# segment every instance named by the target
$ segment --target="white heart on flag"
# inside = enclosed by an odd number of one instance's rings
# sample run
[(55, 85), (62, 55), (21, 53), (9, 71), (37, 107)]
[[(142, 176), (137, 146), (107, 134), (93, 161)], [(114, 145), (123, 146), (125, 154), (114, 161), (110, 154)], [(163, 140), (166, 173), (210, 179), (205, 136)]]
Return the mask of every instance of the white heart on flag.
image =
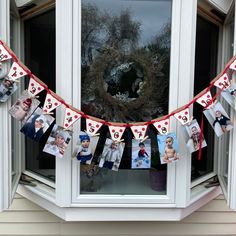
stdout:
[(221, 89), (225, 89), (229, 87), (230, 87), (230, 82), (228, 77), (226, 73), (224, 74), (216, 81), (215, 81), (214, 85), (219, 88)]
[[(212, 96), (210, 91), (208, 91), (196, 100), (198, 103), (204, 107), (206, 107), (211, 100), (212, 100)], [(212, 104), (208, 106), (207, 109), (209, 109), (214, 105)]]
[(102, 123), (88, 118), (86, 118), (86, 133), (92, 136), (95, 135), (102, 125)]
[(61, 105), (61, 102), (59, 101), (53, 96), (49, 93), (47, 93), (43, 108), (43, 110), (45, 113), (49, 113), (50, 112), (56, 108)]
[(189, 108), (185, 108), (187, 109), (182, 110), (179, 112), (175, 114), (174, 115), (175, 118), (180, 122), (181, 122), (182, 125), (188, 124), (190, 121), (190, 113)]
[(158, 131), (161, 135), (165, 135), (165, 134), (169, 133), (169, 126), (170, 122), (169, 118), (167, 119), (161, 120), (154, 123), (153, 124), (154, 126)]
[(3, 61), (11, 59), (12, 57), (9, 53), (2, 44), (1, 46), (0, 44), (0, 61)]
[(119, 126), (115, 126), (109, 125), (109, 129), (111, 137), (112, 140), (115, 141), (120, 141), (123, 134), (125, 130), (125, 127)]
[(147, 129), (147, 125), (134, 125), (130, 127), (133, 133), (135, 139), (137, 140), (141, 140), (145, 138), (146, 131)]
[(9, 79), (14, 81), (15, 80), (26, 75), (27, 73), (17, 62), (13, 62), (13, 63), (8, 74), (8, 77)]
[(44, 90), (44, 87), (39, 83), (31, 77), (29, 83), (28, 88), (28, 92), (31, 96), (35, 96), (40, 93), (40, 92)]
[(68, 128), (79, 119), (81, 118), (81, 115), (75, 111), (67, 107), (65, 110), (65, 115), (64, 122), (63, 124), (64, 128)]

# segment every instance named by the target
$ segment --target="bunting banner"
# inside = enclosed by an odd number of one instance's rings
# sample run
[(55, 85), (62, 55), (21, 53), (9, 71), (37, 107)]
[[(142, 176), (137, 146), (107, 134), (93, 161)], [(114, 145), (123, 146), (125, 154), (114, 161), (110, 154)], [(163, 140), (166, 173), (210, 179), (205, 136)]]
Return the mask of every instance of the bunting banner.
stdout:
[(49, 113), (55, 109), (62, 104), (61, 103), (56, 97), (57, 97), (54, 93), (54, 95), (50, 92), (48, 92), (46, 96), (43, 108), (43, 110), (45, 113)]
[[(170, 130), (170, 118), (174, 117), (188, 130), (189, 139), (191, 139), (191, 131), (194, 135), (194, 142), (201, 142), (199, 143), (193, 143), (193, 151), (198, 150), (200, 160), (202, 147), (207, 146), (203, 141), (203, 129), (204, 123), (202, 118), (200, 128), (197, 121), (192, 122), (192, 118), (190, 115), (190, 107), (196, 102), (203, 106), (203, 111), (218, 136), (234, 128), (232, 122), (221, 105), (215, 105), (215, 101), (223, 91), (229, 90), (233, 73), (236, 69), (236, 55), (230, 60), (222, 72), (211, 81), (208, 87), (195, 96), (189, 103), (178, 108), (169, 114), (146, 122), (124, 123), (118, 123), (107, 121), (94, 117), (88, 115), (67, 103), (59, 96), (53, 92), (23, 64), (7, 46), (0, 39), (0, 62), (4, 63), (11, 58), (13, 62), (7, 76), (0, 81), (0, 102), (6, 102), (8, 97), (12, 95), (16, 88), (15, 84), (16, 80), (26, 75), (30, 77), (27, 91), (27, 95), (21, 96), (10, 110), (10, 114), (25, 122), (21, 130), (26, 136), (37, 142), (53, 122), (54, 118), (48, 114), (61, 105), (64, 105), (64, 119), (61, 125), (56, 124), (51, 133), (45, 146), (44, 151), (52, 154), (58, 157), (63, 157), (66, 148), (72, 137), (71, 131), (67, 129), (82, 117), (86, 120), (86, 130), (84, 135), (90, 137), (86, 140), (87, 144), (91, 141), (91, 137), (100, 135), (96, 132), (104, 125), (108, 126), (111, 138), (107, 138), (100, 159), (99, 166), (118, 171), (125, 145), (122, 141), (122, 136), (126, 128), (130, 128), (134, 136), (133, 145), (132, 168), (150, 168), (151, 155), (150, 150), (150, 142), (147, 138), (146, 133), (149, 125), (153, 125), (158, 132), (157, 141), (160, 146), (160, 160), (162, 164), (170, 163), (179, 160), (179, 149), (176, 134)], [(81, 159), (85, 154), (86, 146), (82, 145), (85, 140), (84, 136), (80, 134), (80, 146), (76, 153), (77, 159), (86, 164), (90, 164), (92, 159)], [(47, 93), (42, 109), (37, 107), (39, 103), (35, 96), (45, 89)], [(218, 88), (217, 93), (212, 97), (210, 89), (214, 86)], [(92, 153), (92, 157), (99, 138), (97, 136)], [(234, 96), (232, 88), (228, 95), (229, 96)], [(34, 100), (35, 104), (30, 110)]]
[(27, 73), (22, 67), (19, 63), (15, 62), (13, 62), (13, 63), (8, 74), (8, 78), (11, 80), (13, 80), (13, 81), (26, 75), (27, 75)]
[(154, 126), (158, 131), (161, 135), (164, 135), (169, 133), (170, 132), (169, 128), (170, 130), (170, 122), (169, 118), (166, 119), (154, 122), (153, 124)]
[(120, 141), (123, 134), (125, 130), (125, 127), (123, 126), (113, 125), (109, 125), (109, 129), (111, 137), (112, 140), (115, 141), (119, 142)]
[(3, 61), (8, 60), (12, 58), (10, 54), (8, 52), (4, 47), (4, 46), (0, 44), (0, 61)]
[(133, 133), (134, 137), (134, 139), (138, 140), (142, 140), (146, 137), (145, 136), (148, 125), (133, 125), (130, 127)]

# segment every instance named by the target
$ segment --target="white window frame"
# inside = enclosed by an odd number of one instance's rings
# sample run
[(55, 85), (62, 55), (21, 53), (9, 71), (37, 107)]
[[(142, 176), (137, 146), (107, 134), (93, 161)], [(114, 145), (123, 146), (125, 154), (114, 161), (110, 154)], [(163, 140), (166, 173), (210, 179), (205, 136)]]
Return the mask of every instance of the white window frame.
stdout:
[[(97, 221), (106, 220), (179, 220), (191, 213), (218, 195), (221, 191), (219, 187), (214, 187), (210, 189), (206, 189), (201, 185), (196, 188), (196, 191), (191, 191), (191, 182), (190, 178), (191, 172), (191, 158), (186, 148), (185, 140), (180, 139), (181, 159), (177, 162), (168, 166), (168, 184), (166, 196), (146, 196), (142, 195), (138, 196), (128, 195), (124, 196), (114, 195), (79, 195), (79, 163), (71, 160), (71, 154), (76, 141), (74, 139), (67, 150), (64, 158), (60, 159), (56, 158), (56, 183), (55, 190), (39, 182), (36, 187), (19, 185), (18, 192), (32, 201), (52, 212), (65, 220)], [(194, 78), (194, 67), (195, 51), (192, 46), (195, 45), (197, 0), (173, 0), (172, 11), (171, 57), (170, 78), (170, 91), (176, 91), (170, 95), (169, 104), (169, 110), (172, 111), (179, 107), (188, 103), (193, 98), (193, 85), (194, 81), (186, 78)], [(80, 109), (80, 92), (75, 88), (79, 88), (80, 82), (80, 24), (75, 24), (75, 22), (80, 22), (80, 1), (74, 0), (69, 1), (65, 0), (56, 1), (56, 52), (57, 56), (56, 65), (56, 93), (62, 96), (65, 101), (75, 107)], [(10, 177), (8, 169), (10, 160), (10, 154), (9, 149), (4, 148), (0, 150), (3, 157), (0, 161), (0, 205), (1, 209), (5, 208), (10, 204), (9, 197), (10, 191), (8, 185)], [(8, 114), (9, 102), (0, 111), (3, 118), (0, 122), (3, 128), (0, 132), (0, 142), (3, 147), (7, 147), (11, 127)], [(7, 44), (9, 36), (6, 29), (7, 21), (4, 17), (8, 9), (7, 7), (8, 0), (2, 0), (0, 3), (0, 13), (5, 13), (0, 15), (0, 33), (5, 32), (5, 36), (1, 37)], [(181, 135), (180, 125), (173, 119), (171, 129), (177, 131), (177, 135)], [(57, 124), (62, 123), (63, 113), (63, 108), (57, 109)], [(79, 126), (74, 126), (74, 136), (79, 130)], [(236, 195), (236, 190), (234, 190), (230, 199), (236, 204), (231, 198)], [(233, 180), (236, 182), (236, 175)], [(62, 51), (61, 48), (67, 48)], [(181, 91), (187, 91), (185, 94)]]

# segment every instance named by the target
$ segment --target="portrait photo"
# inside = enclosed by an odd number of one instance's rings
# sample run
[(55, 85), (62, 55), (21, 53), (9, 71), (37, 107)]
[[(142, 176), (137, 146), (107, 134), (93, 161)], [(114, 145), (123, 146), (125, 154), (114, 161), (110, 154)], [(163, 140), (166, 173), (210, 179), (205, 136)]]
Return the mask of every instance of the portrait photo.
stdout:
[(68, 130), (66, 130), (62, 127), (55, 124), (44, 147), (43, 150), (43, 152), (45, 152), (55, 156), (61, 158), (63, 157), (66, 149), (67, 148), (72, 136), (72, 131)]
[[(200, 127), (196, 119), (193, 119), (190, 124), (186, 126), (181, 127), (183, 131), (182, 134), (183, 132), (184, 139), (186, 143), (188, 149), (190, 153), (192, 153), (199, 150), (200, 146)], [(207, 144), (203, 135), (202, 140), (202, 148), (207, 146)]]
[(218, 101), (213, 108), (206, 110), (203, 112), (206, 117), (208, 121), (211, 125), (215, 132), (218, 137), (229, 131), (233, 128), (233, 124), (223, 107)]
[(157, 142), (159, 150), (161, 164), (165, 164), (174, 162), (178, 160), (179, 160), (179, 147), (175, 133), (170, 133), (166, 135), (157, 135)]
[(119, 142), (111, 140), (112, 139), (107, 138), (105, 143), (103, 151), (100, 157), (99, 166), (100, 167), (102, 167), (110, 169), (114, 171), (118, 171), (121, 160), (123, 153), (125, 145), (123, 142)]
[(13, 81), (8, 79), (8, 78), (4, 78), (0, 80), (0, 102), (6, 102), (8, 99), (17, 89), (16, 83)]
[(131, 168), (134, 169), (147, 169), (151, 167), (151, 141), (150, 139), (146, 139), (146, 140), (142, 142), (143, 141), (133, 139), (132, 142), (132, 159)]
[(9, 113), (16, 119), (25, 123), (35, 110), (38, 106), (39, 106), (40, 102), (39, 100), (30, 98), (30, 96), (27, 91), (23, 91), (22, 95), (17, 100), (14, 105), (10, 108)]
[(230, 84), (232, 85), (228, 88), (222, 91), (221, 94), (222, 96), (233, 109), (236, 110), (236, 83), (232, 84)]
[(99, 136), (91, 136), (89, 135), (85, 132), (81, 132), (79, 133), (78, 144), (74, 152), (73, 156), (77, 158), (81, 163), (82, 164), (91, 164), (93, 158), (97, 145), (99, 138)]
[(43, 114), (43, 112), (41, 108), (37, 108), (35, 111), (26, 122), (22, 127), (20, 131), (26, 136), (31, 139), (37, 142), (39, 142), (41, 138), (53, 122), (55, 119), (55, 118), (47, 114)]

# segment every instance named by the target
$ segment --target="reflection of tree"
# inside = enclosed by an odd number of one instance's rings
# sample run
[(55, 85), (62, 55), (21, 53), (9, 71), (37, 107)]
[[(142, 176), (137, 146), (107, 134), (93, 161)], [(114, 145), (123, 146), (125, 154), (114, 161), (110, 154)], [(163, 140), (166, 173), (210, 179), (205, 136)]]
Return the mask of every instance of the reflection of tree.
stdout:
[(111, 15), (106, 12), (100, 12), (96, 6), (89, 5), (83, 5), (82, 20), (82, 57), (86, 66), (86, 70), (82, 70), (82, 110), (90, 115), (99, 116), (104, 119), (123, 122), (149, 120), (155, 118), (168, 112), (169, 72), (170, 44), (170, 24), (166, 24), (158, 34), (147, 44), (140, 48), (137, 47), (139, 43), (141, 31), (141, 24), (137, 20), (133, 20), (131, 12), (127, 9), (122, 11), (117, 15)]

